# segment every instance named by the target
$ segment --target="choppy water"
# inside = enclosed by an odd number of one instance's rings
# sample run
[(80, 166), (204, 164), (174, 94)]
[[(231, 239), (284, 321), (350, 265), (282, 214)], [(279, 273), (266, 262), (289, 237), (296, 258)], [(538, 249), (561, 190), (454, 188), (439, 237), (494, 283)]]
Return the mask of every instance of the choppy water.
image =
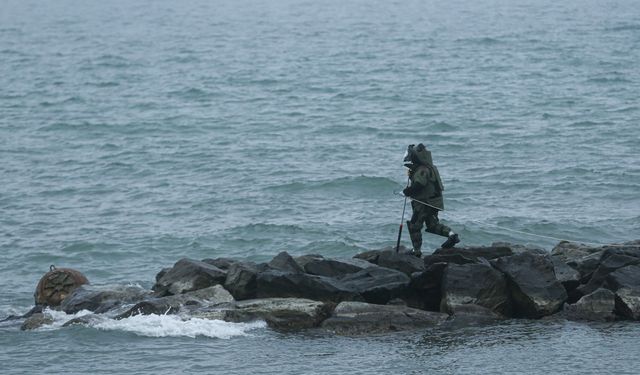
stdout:
[[(28, 310), (35, 284), (50, 264), (78, 268), (95, 284), (129, 281), (150, 287), (156, 272), (183, 256), (198, 258), (225, 256), (264, 261), (280, 251), (343, 256), (394, 243), (403, 203), (394, 193), (406, 182), (400, 159), (407, 144), (423, 142), (430, 148), (446, 184), (446, 222), (459, 232), (465, 244), (488, 244), (499, 239), (551, 248), (558, 241), (507, 231), (496, 226), (547, 236), (605, 243), (640, 238), (640, 10), (635, 1), (489, 1), (485, 2), (379, 1), (126, 1), (94, 2), (64, 0), (53, 2), (4, 0), (0, 8), (0, 316)], [(487, 373), (492, 372), (632, 372), (639, 345), (636, 325), (590, 326), (572, 323), (514, 322), (498, 328), (353, 339), (308, 335), (280, 335), (258, 327), (178, 327), (183, 334), (144, 335), (145, 321), (132, 328), (68, 328), (23, 334), (12, 327), (0, 327), (0, 362), (16, 364), (8, 372), (36, 372), (53, 363), (52, 371), (142, 372), (201, 371), (274, 373), (391, 372)], [(426, 235), (426, 247), (435, 248), (442, 239)]]

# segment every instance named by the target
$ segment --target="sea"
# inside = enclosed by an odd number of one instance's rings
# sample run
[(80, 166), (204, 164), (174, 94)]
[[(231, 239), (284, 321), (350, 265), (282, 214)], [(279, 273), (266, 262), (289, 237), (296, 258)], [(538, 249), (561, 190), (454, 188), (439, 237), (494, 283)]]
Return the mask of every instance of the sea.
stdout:
[[(597, 245), (640, 239), (640, 5), (637, 0), (575, 1), (529, 0), (443, 1), (421, 0), (190, 0), (186, 1), (0, 0), (0, 318), (30, 310), (36, 285), (51, 265), (78, 269), (95, 285), (130, 284), (150, 288), (157, 272), (184, 257), (196, 259), (225, 257), (262, 262), (285, 250), (292, 255), (319, 254), (328, 257), (350, 257), (363, 251), (395, 245), (405, 202), (399, 194), (408, 180), (401, 161), (408, 145), (423, 143), (432, 153), (445, 185), (445, 210), (439, 218), (461, 236), (460, 246), (483, 246), (501, 240), (550, 250), (562, 239)], [(494, 325), (346, 337), (315, 331), (284, 333), (269, 330), (264, 322), (234, 323), (167, 316), (142, 316), (84, 326), (62, 327), (67, 314), (54, 312), (55, 324), (32, 331), (20, 331), (18, 323), (0, 323), (0, 374), (181, 374), (638, 374), (640, 323), (584, 323), (559, 320), (513, 320)], [(425, 233), (423, 252), (432, 252), (444, 238)], [(411, 247), (406, 229), (401, 243)]]

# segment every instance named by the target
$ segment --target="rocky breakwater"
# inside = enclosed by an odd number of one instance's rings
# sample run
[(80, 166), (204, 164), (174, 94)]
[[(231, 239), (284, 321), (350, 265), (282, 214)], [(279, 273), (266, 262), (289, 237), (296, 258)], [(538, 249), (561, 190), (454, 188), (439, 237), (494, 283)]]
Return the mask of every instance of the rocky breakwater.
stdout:
[[(151, 291), (129, 286), (99, 287), (84, 285), (77, 288), (55, 308), (72, 314), (82, 309), (96, 313), (72, 320), (66, 324), (86, 324), (97, 318), (122, 319), (141, 314), (179, 314), (187, 320), (194, 317), (239, 322), (262, 320), (277, 330), (321, 329), (341, 334), (361, 334), (430, 327), (484, 324), (511, 318), (539, 319), (552, 316), (572, 320), (603, 321), (640, 319), (640, 240), (619, 245), (594, 247), (562, 242), (551, 251), (504, 243), (495, 243), (491, 246), (441, 249), (421, 259), (408, 254), (405, 248), (398, 253), (390, 249), (368, 251), (349, 259), (332, 259), (317, 255), (292, 256), (283, 251), (267, 263), (255, 263), (224, 258), (197, 260), (184, 258), (159, 273)], [(39, 317), (39, 321), (24, 325), (30, 329), (48, 321)]]

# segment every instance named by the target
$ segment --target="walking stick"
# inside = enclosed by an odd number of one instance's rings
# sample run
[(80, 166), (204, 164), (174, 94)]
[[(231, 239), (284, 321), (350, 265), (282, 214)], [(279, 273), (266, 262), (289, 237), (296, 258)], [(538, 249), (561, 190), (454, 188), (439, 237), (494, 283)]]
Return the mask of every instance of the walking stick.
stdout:
[[(407, 197), (405, 196), (402, 214), (402, 217), (400, 225), (399, 230), (396, 247), (396, 253), (400, 252), (399, 251), (399, 249), (401, 237), (404, 221), (405, 211), (406, 209)], [(408, 178), (407, 185), (408, 187), (410, 178)]]

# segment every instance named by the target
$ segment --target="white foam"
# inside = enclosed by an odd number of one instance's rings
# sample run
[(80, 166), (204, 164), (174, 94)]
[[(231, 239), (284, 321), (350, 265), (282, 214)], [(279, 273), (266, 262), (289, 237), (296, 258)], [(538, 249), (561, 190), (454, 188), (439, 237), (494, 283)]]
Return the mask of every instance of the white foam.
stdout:
[(248, 323), (231, 323), (218, 320), (212, 320), (197, 318), (190, 318), (184, 319), (176, 315), (139, 315), (119, 320), (104, 320), (91, 324), (92, 327), (103, 330), (118, 330), (135, 333), (142, 336), (157, 337), (187, 337), (206, 336), (204, 337), (227, 339), (236, 336), (244, 336), (248, 335), (248, 331), (266, 327), (266, 323), (260, 321)]
[[(250, 331), (266, 327), (266, 322), (260, 321), (245, 323), (233, 323), (220, 320), (213, 320), (197, 318), (182, 317), (178, 315), (139, 315), (119, 320), (115, 320), (103, 315), (97, 314), (88, 323), (88, 327), (108, 331), (118, 331), (131, 332), (141, 336), (154, 337), (189, 337), (194, 338), (198, 336), (225, 339), (237, 336), (248, 336)], [(92, 314), (89, 310), (83, 310), (75, 314), (69, 314), (59, 311), (48, 309), (44, 311), (55, 319), (53, 324), (43, 326), (38, 330), (53, 330), (61, 328), (65, 323), (72, 319)]]

